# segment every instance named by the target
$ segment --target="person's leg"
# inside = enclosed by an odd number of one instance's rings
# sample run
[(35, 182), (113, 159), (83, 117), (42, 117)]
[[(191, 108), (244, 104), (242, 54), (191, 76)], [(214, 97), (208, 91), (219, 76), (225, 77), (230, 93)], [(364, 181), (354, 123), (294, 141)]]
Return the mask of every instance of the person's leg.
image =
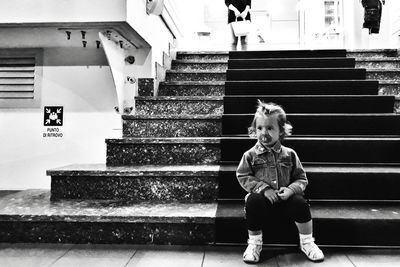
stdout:
[(263, 195), (255, 193), (251, 193), (246, 196), (245, 213), (247, 226), (249, 237), (248, 242), (248, 246), (246, 250), (243, 255), (243, 261), (248, 262), (254, 263), (259, 261), (261, 251), (263, 242), (262, 237), (262, 224), (265, 219), (265, 214), (268, 214), (268, 210), (270, 210), (272, 206), (269, 202)]
[(245, 51), (246, 49), (247, 51), (248, 40), (248, 36), (241, 36), (240, 38), (241, 46), (241, 50)]
[(321, 261), (325, 258), (323, 253), (314, 242), (313, 233), (313, 227), (311, 215), (308, 203), (306, 201), (302, 196), (298, 195), (294, 195), (286, 201), (286, 206), (289, 217), (294, 220), (299, 232), (300, 240), (300, 248), (311, 261)]
[(231, 32), (231, 49), (232, 51), (236, 51), (237, 49), (238, 39), (239, 38), (235, 36), (233, 29), (231, 24), (229, 24), (229, 25)]

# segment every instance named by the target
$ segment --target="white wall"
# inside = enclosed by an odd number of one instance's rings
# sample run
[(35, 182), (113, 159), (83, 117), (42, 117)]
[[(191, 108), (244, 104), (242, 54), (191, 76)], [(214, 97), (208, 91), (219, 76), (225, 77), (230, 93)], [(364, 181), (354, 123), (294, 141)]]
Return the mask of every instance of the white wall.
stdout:
[(163, 52), (168, 54), (169, 48), (169, 44), (173, 42), (173, 37), (166, 27), (160, 16), (152, 15), (148, 15), (146, 12), (146, 0), (126, 0), (126, 13), (127, 11), (126, 19), (127, 23), (140, 35), (149, 43), (152, 49), (150, 54), (151, 64), (151, 72), (148, 73), (148, 77), (142, 77), (145, 78), (149, 78), (154, 77), (155, 73), (155, 61), (162, 65), (163, 61)]
[(0, 6), (0, 23), (25, 23), (62, 22), (79, 22), (102, 21), (124, 21), (125, 19), (126, 0), (18, 0), (6, 1), (2, 0)]
[[(31, 48), (40, 47), (44, 48), (42, 91), (42, 106), (37, 109), (0, 109), (0, 189), (50, 188), (50, 177), (46, 176), (46, 170), (76, 163), (106, 163), (106, 151), (105, 138), (121, 138), (121, 117), (113, 110), (117, 103), (117, 98), (111, 73), (103, 49), (96, 49), (94, 42), (97, 37), (91, 32), (87, 38), (89, 47), (81, 48), (79, 36), (74, 35), (78, 40), (67, 41), (64, 33), (55, 27), (41, 28), (37, 25), (29, 29), (23, 28), (10, 28), (6, 25), (0, 31), (7, 38), (0, 40), (0, 48)], [(163, 64), (163, 52), (168, 53), (169, 45), (174, 39), (159, 16), (146, 14), (146, 0), (87, 0), (83, 1), (67, 0), (19, 0), (17, 1), (2, 1), (0, 11), (0, 23), (25, 23), (24, 27), (29, 27), (28, 23), (45, 22), (47, 26), (53, 26), (52, 22), (62, 23), (92, 21), (125, 21), (151, 45), (151, 51), (131, 51), (136, 57), (136, 63), (127, 68), (137, 78), (153, 78), (155, 74), (155, 63)], [(59, 127), (62, 138), (44, 138), (47, 128), (43, 126), (44, 106), (64, 106), (64, 125)]]
[[(42, 107), (38, 109), (0, 109), (0, 189), (50, 188), (50, 177), (46, 176), (46, 170), (74, 163), (105, 163), (106, 153), (105, 138), (121, 137), (121, 120), (119, 115), (114, 112), (113, 107), (117, 105), (116, 95), (109, 67), (101, 64), (106, 63), (102, 50), (86, 53), (79, 50), (60, 49), (44, 49), (44, 59), (42, 89)], [(47, 128), (43, 126), (44, 106), (58, 106), (64, 106), (64, 125), (58, 128), (63, 134), (63, 138), (43, 138), (43, 134)], [(71, 59), (78, 57), (83, 61), (88, 65), (68, 65)]]

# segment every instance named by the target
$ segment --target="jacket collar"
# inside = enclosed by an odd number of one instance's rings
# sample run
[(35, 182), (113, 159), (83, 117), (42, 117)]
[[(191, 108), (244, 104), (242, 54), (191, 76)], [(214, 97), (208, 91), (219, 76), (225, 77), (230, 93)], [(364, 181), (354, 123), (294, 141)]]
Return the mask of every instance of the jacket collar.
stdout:
[(280, 153), (281, 151), (281, 146), (282, 146), (279, 140), (275, 143), (275, 145), (271, 147), (267, 147), (263, 145), (259, 142), (256, 143), (255, 147), (255, 151), (257, 155), (259, 155), (267, 152), (271, 152), (271, 150), (277, 153)]

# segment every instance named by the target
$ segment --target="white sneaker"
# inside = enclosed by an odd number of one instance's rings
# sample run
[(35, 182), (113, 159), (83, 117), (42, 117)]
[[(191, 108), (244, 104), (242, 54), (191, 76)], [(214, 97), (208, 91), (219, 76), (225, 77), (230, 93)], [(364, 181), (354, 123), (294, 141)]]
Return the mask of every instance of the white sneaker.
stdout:
[(262, 250), (262, 240), (257, 240), (249, 239), (248, 241), (248, 245), (243, 255), (243, 261), (247, 263), (255, 263), (259, 262), (260, 258), (260, 254)]
[(300, 243), (300, 248), (302, 252), (306, 255), (308, 259), (314, 262), (323, 261), (324, 259), (324, 255), (323, 253), (315, 243), (314, 241), (315, 241), (313, 237), (309, 237), (311, 238), (306, 238), (301, 240)]

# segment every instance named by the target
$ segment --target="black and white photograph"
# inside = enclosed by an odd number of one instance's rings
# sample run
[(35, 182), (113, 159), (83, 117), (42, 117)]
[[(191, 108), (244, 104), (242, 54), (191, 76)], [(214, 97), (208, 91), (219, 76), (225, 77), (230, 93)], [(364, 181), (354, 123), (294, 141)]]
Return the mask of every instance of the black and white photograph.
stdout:
[(353, 267), (400, 267), (400, 0), (0, 0), (0, 267), (65, 267), (78, 266), (133, 267), (314, 266)]

